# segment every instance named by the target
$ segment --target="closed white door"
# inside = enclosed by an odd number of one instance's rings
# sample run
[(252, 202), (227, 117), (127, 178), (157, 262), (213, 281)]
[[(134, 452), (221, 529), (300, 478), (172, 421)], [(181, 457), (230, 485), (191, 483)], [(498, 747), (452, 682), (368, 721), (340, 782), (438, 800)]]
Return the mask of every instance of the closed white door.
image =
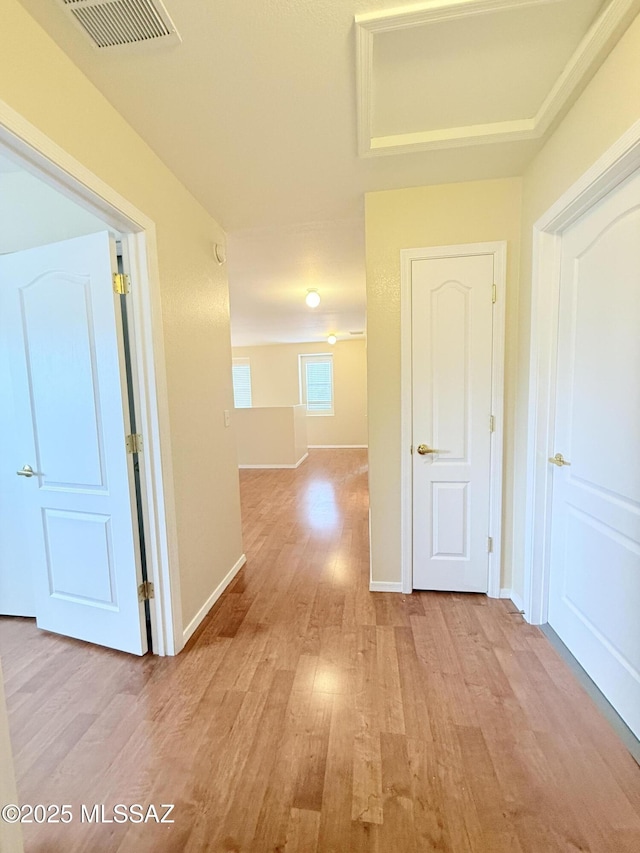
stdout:
[(640, 175), (636, 175), (608, 196), (562, 235), (555, 441), (552, 456), (559, 452), (570, 465), (553, 466), (553, 490), (549, 612), (549, 623), (637, 736), (640, 736)]
[(24, 555), (24, 562), (2, 567), (2, 571), (25, 572), (31, 566), (37, 623), (39, 628), (141, 655), (147, 648), (143, 606), (138, 599), (140, 569), (138, 544), (134, 531), (135, 503), (131, 487), (132, 461), (126, 450), (126, 386), (121, 355), (123, 349), (112, 283), (113, 252), (109, 235), (105, 232), (0, 257), (0, 330), (11, 384), (14, 430), (11, 460), (3, 460), (1, 490), (21, 489), (21, 499), (16, 505), (16, 526), (23, 540), (0, 553)]
[(414, 261), (412, 265), (413, 543), (413, 587), (419, 589), (484, 592), (488, 589), (488, 548), (490, 493), (490, 439), (494, 257), (486, 254), (461, 257), (431, 258)]

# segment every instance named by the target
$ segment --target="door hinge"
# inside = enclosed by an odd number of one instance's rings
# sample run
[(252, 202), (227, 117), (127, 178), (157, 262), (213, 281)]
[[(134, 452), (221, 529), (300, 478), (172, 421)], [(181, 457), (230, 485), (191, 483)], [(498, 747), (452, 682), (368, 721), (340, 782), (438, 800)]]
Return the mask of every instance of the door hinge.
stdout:
[(492, 302), (495, 303), (497, 302), (497, 285), (494, 283), (492, 286)]
[(493, 549), (493, 539), (490, 535), (487, 539), (487, 549), (488, 553), (492, 553)]
[(128, 453), (141, 453), (143, 449), (143, 442), (141, 434), (131, 434), (126, 436), (126, 448)]
[(143, 601), (153, 599), (155, 594), (154, 591), (154, 584), (149, 581), (145, 581), (138, 586), (138, 595), (139, 601)]
[(113, 273), (113, 288), (115, 293), (121, 295), (127, 295), (130, 291), (130, 279), (128, 275), (120, 273)]
[(490, 431), (492, 434), (495, 430), (495, 416), (491, 415), (490, 418)]

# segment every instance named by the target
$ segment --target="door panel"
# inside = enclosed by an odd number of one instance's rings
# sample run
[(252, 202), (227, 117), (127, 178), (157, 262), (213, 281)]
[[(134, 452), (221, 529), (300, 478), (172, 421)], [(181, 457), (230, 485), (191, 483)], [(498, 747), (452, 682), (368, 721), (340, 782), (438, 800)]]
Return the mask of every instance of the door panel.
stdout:
[[(56, 272), (43, 275), (20, 289), (21, 324), (23, 329), (34, 428), (35, 448), (41, 474), (41, 487), (71, 490), (96, 489), (105, 490), (104, 464), (100, 433), (97, 370), (90, 288), (90, 278)], [(83, 437), (81, 441), (71, 442), (66, 438), (77, 433)]]
[[(430, 326), (428, 334), (431, 340), (430, 356), (432, 376), (432, 385), (429, 402), (431, 406), (432, 418), (431, 434), (435, 445), (446, 453), (447, 461), (469, 462), (469, 448), (468, 444), (470, 357), (468, 342), (469, 331), (471, 291), (469, 286), (456, 281), (446, 281), (431, 291)], [(417, 334), (424, 336), (426, 330), (420, 329)]]
[(143, 607), (136, 594), (141, 576), (132, 483), (132, 459), (126, 454), (125, 438), (127, 431), (126, 383), (122, 361), (122, 332), (112, 286), (112, 250), (108, 233), (102, 233), (0, 257), (0, 309), (11, 321), (3, 327), (9, 338), (9, 366), (14, 397), (18, 453), (13, 462), (13, 473), (27, 461), (36, 473), (32, 478), (18, 478), (26, 508), (26, 523), (34, 583), (38, 627), (137, 654), (147, 651)]
[[(103, 515), (46, 509), (43, 515), (49, 589), (49, 596), (71, 602), (89, 603), (110, 609), (117, 609), (116, 584), (113, 560), (113, 548), (109, 517)], [(85, 564), (91, 564), (92, 572), (84, 571)]]
[(640, 734), (640, 566), (640, 278), (640, 177), (636, 175), (607, 197), (563, 234), (562, 248), (555, 441), (555, 448), (572, 464), (568, 467), (554, 469), (550, 581), (549, 622), (634, 732)]
[[(488, 584), (488, 559), (487, 542), (489, 519), (491, 379), (493, 255), (477, 255), (465, 257), (422, 259), (412, 263), (413, 481), (413, 560), (414, 588), (486, 592)], [(416, 451), (422, 443), (436, 451), (422, 456)]]
[(469, 528), (468, 524), (470, 483), (454, 483), (432, 482), (433, 542), (432, 557), (442, 557), (468, 559), (469, 553)]

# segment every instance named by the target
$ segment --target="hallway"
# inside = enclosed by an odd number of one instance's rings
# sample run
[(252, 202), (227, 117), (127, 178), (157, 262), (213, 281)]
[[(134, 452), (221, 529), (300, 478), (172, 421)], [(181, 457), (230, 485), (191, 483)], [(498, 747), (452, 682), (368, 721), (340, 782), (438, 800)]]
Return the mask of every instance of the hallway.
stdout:
[[(315, 450), (298, 470), (240, 471), (246, 564), (179, 657), (141, 659), (36, 631), (31, 620), (0, 618), (0, 655), (3, 663), (19, 791), (22, 803), (72, 803), (74, 819), (69, 825), (25, 825), (26, 851), (153, 853), (208, 850), (223, 853), (424, 853), (431, 850), (443, 853), (635, 853), (640, 847), (640, 770), (539, 629), (526, 625), (511, 603), (474, 595), (369, 593), (367, 459), (366, 450)], [(80, 804), (102, 804), (175, 804), (171, 824), (81, 824)]]

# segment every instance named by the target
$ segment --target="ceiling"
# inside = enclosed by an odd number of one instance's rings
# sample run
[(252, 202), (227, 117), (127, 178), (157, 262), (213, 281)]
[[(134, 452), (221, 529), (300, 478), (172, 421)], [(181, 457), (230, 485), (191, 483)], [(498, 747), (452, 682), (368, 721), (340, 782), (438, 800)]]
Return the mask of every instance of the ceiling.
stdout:
[[(228, 242), (228, 269), (230, 282), (242, 282), (242, 286), (230, 287), (233, 346), (242, 346), (323, 340), (332, 333), (342, 340), (355, 339), (350, 333), (365, 330), (365, 284), (363, 271), (364, 239), (362, 220), (358, 218), (288, 226), (274, 226), (231, 233)], [(306, 291), (311, 288), (317, 289), (321, 297), (320, 305), (312, 310), (305, 303)]]
[[(363, 197), (367, 191), (519, 175), (543, 142), (546, 129), (567, 109), (640, 7), (640, 0), (432, 0), (410, 9), (393, 0), (224, 0), (163, 0), (183, 41), (175, 46), (100, 51), (71, 21), (60, 0), (20, 0), (31, 13), (229, 233), (228, 259), (234, 343), (317, 340), (329, 333), (365, 327)], [(304, 305), (305, 289), (316, 286), (325, 298), (313, 319)], [(551, 99), (553, 108), (541, 115), (541, 107)], [(613, 7), (620, 19), (605, 18)], [(606, 16), (598, 31), (598, 13)]]

